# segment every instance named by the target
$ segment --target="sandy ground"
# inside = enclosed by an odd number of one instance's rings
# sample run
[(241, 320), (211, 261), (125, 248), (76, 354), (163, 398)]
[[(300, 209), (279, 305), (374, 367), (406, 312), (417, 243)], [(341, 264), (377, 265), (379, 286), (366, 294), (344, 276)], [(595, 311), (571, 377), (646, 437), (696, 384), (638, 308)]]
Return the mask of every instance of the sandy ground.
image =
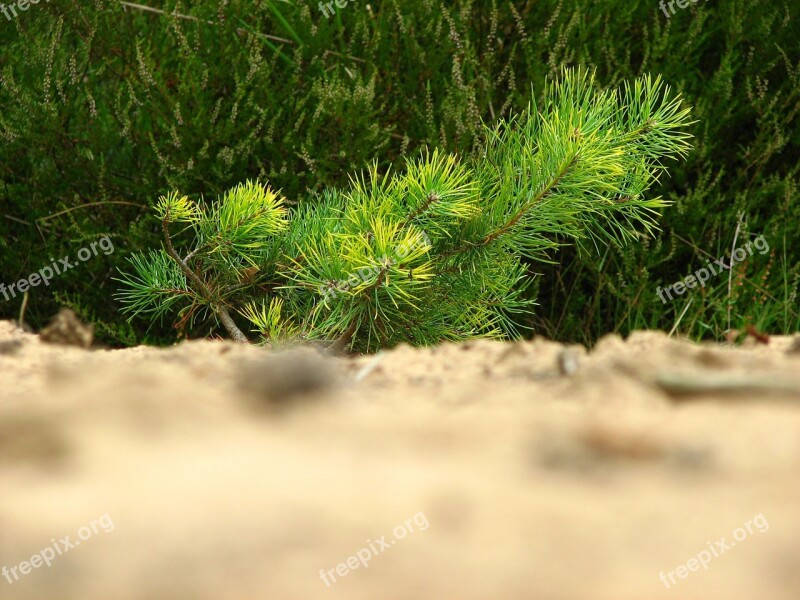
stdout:
[(331, 359), (308, 347), (277, 353), (227, 342), (197, 341), (166, 349), (88, 350), (51, 344), (0, 321), (0, 569), (0, 599), (90, 600), (499, 599), (798, 599), (800, 589), (800, 342), (784, 337), (740, 348), (690, 344), (653, 331), (605, 338), (590, 352), (538, 339), (523, 343), (478, 342), (424, 349), (399, 348), (374, 356)]

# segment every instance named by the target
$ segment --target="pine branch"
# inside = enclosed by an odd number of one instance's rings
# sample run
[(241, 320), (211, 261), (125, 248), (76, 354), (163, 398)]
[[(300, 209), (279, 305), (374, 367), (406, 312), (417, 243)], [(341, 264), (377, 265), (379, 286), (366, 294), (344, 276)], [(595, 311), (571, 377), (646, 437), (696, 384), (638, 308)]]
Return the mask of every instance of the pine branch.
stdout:
[(164, 236), (166, 251), (169, 256), (175, 261), (187, 277), (194, 285), (196, 290), (203, 296), (219, 319), (233, 340), (242, 343), (248, 343), (248, 339), (241, 331), (235, 323), (226, 307), (215, 300), (210, 290), (205, 284), (188, 266), (175, 250), (172, 243), (168, 225), (168, 219), (166, 216), (162, 221), (162, 231)]
[[(272, 342), (293, 338), (330, 342), (331, 349), (372, 351), (404, 342), (427, 344), (478, 337), (518, 337), (535, 304), (527, 263), (522, 259), (549, 260), (549, 253), (570, 240), (581, 248), (585, 241), (622, 244), (654, 229), (657, 211), (667, 204), (659, 198), (646, 199), (646, 192), (665, 170), (665, 159), (683, 157), (688, 151), (689, 112), (658, 78), (642, 77), (619, 92), (595, 89), (593, 76), (584, 70), (565, 70), (561, 78), (546, 87), (543, 103), (487, 130), (482, 154), (466, 160), (434, 150), (409, 163), (405, 173), (379, 173), (376, 164), (352, 179), (347, 190), (325, 190), (314, 203), (300, 203), (288, 212), (282, 198), (267, 187), (249, 182), (236, 186), (205, 211), (175, 192), (160, 199), (157, 209), (164, 230), (166, 253), (132, 257), (133, 273), (121, 276), (125, 288), (118, 296), (130, 314), (160, 317), (182, 305), (179, 316), (195, 318), (198, 307), (208, 306), (234, 339), (247, 341), (227, 311), (229, 305), (250, 322), (263, 339)], [(195, 230), (194, 247), (182, 261), (172, 244), (168, 223), (186, 222)]]
[(508, 222), (496, 231), (483, 238), (481, 245), (487, 245), (514, 227), (523, 216), (534, 206), (542, 200), (556, 188), (563, 177), (575, 163), (579, 156), (578, 152), (564, 166), (557, 174), (552, 181), (547, 184), (536, 197), (527, 203), (514, 214)]

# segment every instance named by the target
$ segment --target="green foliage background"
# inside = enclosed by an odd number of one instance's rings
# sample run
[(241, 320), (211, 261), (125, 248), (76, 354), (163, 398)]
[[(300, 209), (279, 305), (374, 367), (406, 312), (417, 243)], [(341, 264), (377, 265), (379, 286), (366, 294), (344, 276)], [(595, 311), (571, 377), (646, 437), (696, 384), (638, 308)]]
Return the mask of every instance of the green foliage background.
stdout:
[[(115, 254), (93, 258), (31, 294), (26, 320), (40, 327), (60, 304), (69, 304), (97, 324), (106, 342), (123, 344), (174, 339), (169, 326), (148, 329), (146, 321), (125, 324), (111, 295), (118, 285), (111, 278), (130, 253), (159, 245), (159, 225), (148, 208), (170, 189), (208, 200), (248, 177), (266, 180), (293, 202), (315, 202), (315, 191), (346, 184), (348, 176), (375, 159), (382, 170), (427, 146), (468, 154), (477, 149), (482, 125), (523, 107), (564, 64), (595, 67), (601, 85), (613, 85), (647, 72), (659, 73), (693, 106), (695, 150), (656, 191), (676, 203), (664, 212), (659, 236), (593, 256), (561, 251), (555, 265), (533, 265), (543, 276), (534, 328), (551, 337), (590, 343), (602, 333), (648, 327), (671, 329), (681, 315), (679, 330), (695, 337), (715, 337), (748, 321), (772, 333), (800, 329), (797, 287), (800, 280), (800, 246), (796, 242), (800, 212), (796, 198), (800, 152), (800, 7), (792, 1), (734, 0), (699, 2), (667, 18), (654, 1), (531, 0), (510, 2), (414, 0), (354, 1), (327, 20), (313, 1), (245, 0), (182, 2), (145, 0), (151, 7), (196, 17), (194, 21), (126, 8), (114, 0), (57, 0), (32, 6), (11, 22), (0, 18), (0, 282), (11, 283), (106, 234), (115, 242)], [(712, 258), (728, 257), (740, 218), (739, 240), (764, 234), (772, 251), (735, 267), (729, 295), (727, 275), (664, 306), (654, 289), (681, 279)], [(21, 302), (0, 300), (0, 318), (16, 317)]]

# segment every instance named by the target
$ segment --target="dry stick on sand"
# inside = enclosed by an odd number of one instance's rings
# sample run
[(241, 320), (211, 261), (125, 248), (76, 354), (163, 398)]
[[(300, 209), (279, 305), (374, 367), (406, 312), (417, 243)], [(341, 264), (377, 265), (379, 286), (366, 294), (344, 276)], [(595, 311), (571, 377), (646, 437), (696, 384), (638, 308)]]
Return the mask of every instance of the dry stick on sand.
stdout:
[(656, 376), (655, 383), (670, 395), (675, 396), (688, 396), (706, 394), (722, 393), (743, 395), (748, 394), (753, 395), (782, 394), (794, 396), (800, 399), (800, 381), (784, 378), (754, 377), (749, 375), (733, 376), (729, 373), (688, 373), (662, 372)]

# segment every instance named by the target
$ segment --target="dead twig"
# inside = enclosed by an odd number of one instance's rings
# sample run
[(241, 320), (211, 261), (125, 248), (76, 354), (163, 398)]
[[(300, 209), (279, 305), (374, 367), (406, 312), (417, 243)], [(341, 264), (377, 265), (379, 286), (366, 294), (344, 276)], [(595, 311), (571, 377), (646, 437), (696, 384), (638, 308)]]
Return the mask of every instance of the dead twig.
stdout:
[[(203, 21), (196, 17), (175, 12), (169, 13), (163, 10), (140, 4), (120, 0), (121, 5), (138, 10), (168, 16), (172, 16), (181, 19), (215, 25), (214, 21)], [(259, 33), (259, 35), (271, 40), (287, 44), (295, 43), (291, 40), (268, 34)], [(237, 28), (237, 33), (251, 33), (242, 28)]]
[(729, 394), (745, 394), (757, 396), (767, 394), (787, 394), (800, 397), (800, 381), (791, 379), (781, 378), (755, 377), (748, 375), (736, 376), (726, 372), (716, 373), (690, 373), (662, 372), (656, 376), (655, 383), (667, 393), (674, 396), (687, 396), (718, 393)]

